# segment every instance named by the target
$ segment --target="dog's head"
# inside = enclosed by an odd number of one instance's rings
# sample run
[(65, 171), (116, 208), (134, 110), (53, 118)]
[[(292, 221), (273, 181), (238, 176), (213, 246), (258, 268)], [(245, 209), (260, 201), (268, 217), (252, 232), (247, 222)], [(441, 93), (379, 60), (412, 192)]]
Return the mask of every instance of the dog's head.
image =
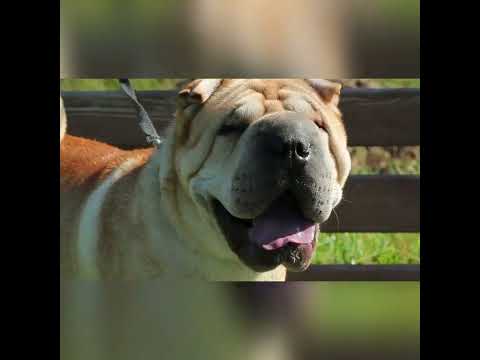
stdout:
[[(289, 270), (304, 270), (310, 264), (320, 224), (327, 220), (342, 198), (342, 189), (350, 170), (350, 162), (345, 131), (338, 106), (341, 85), (320, 79), (204, 79), (191, 82), (178, 94), (177, 119), (168, 144), (168, 162), (172, 164), (168, 172), (163, 174), (161, 180), (165, 188), (176, 189), (176, 216), (182, 218), (185, 227), (196, 229), (194, 236), (216, 255), (225, 258), (234, 257), (255, 271), (268, 271), (283, 263)], [(207, 231), (202, 233), (198, 223)], [(186, 205), (190, 200), (191, 208)]]

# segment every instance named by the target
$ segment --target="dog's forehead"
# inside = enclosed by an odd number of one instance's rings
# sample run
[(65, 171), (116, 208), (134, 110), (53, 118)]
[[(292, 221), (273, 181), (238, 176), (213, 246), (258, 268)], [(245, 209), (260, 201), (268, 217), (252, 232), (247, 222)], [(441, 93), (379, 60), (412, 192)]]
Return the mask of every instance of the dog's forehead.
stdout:
[(236, 107), (245, 110), (245, 107), (252, 108), (257, 108), (261, 106), (263, 109), (262, 114), (286, 110), (301, 111), (314, 111), (321, 106), (321, 100), (307, 82), (302, 79), (224, 79), (213, 95), (210, 104), (215, 107), (217, 106), (229, 108)]
[(250, 90), (260, 93), (267, 99), (278, 99), (281, 94), (281, 90), (292, 89), (302, 90), (307, 93), (313, 94), (307, 83), (302, 79), (224, 79), (219, 89), (219, 92), (230, 92), (237, 89)]

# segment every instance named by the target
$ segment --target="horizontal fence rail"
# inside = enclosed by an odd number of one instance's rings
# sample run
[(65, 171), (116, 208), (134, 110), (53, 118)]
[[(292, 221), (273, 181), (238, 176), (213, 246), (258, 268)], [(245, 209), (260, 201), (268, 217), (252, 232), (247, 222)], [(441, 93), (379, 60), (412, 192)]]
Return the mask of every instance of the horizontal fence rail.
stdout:
[[(322, 232), (420, 232), (420, 177), (412, 175), (354, 175), (349, 178), (344, 191), (344, 199), (326, 223), (321, 226)], [(347, 131), (350, 146), (409, 146), (420, 145), (420, 89), (344, 89), (340, 105)], [(147, 146), (143, 133), (139, 129), (136, 112), (129, 99), (122, 92), (102, 91), (100, 92), (62, 92), (69, 121), (68, 132), (73, 135), (91, 138), (127, 149)], [(420, 265), (313, 265), (305, 273), (288, 273), (287, 280), (294, 281), (420, 281)], [(172, 91), (139, 91), (138, 97), (152, 119), (160, 136), (174, 119), (176, 93)]]
[(398, 265), (311, 265), (308, 270), (301, 272), (289, 272), (287, 276), (287, 281), (420, 281), (420, 266), (413, 264), (402, 264)]
[(344, 190), (344, 198), (332, 214), (327, 222), (321, 226), (322, 232), (380, 232), (384, 233), (399, 232), (420, 232), (420, 176), (409, 175), (354, 175), (349, 177)]
[[(420, 89), (344, 89), (340, 106), (348, 133), (350, 146), (397, 146), (420, 145)], [(140, 147), (147, 145), (143, 135), (138, 127), (135, 110), (127, 96), (119, 91), (83, 92), (62, 92), (69, 120), (69, 132), (75, 135), (92, 138), (125, 148)], [(139, 91), (138, 97), (150, 116), (160, 134), (164, 131), (174, 118), (176, 93), (172, 91)]]

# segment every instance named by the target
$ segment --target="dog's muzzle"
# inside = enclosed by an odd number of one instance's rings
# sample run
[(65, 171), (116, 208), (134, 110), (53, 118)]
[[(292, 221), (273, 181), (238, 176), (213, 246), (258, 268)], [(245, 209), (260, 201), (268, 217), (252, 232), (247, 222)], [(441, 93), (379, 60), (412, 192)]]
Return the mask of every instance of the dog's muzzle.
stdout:
[(307, 268), (313, 256), (319, 224), (327, 220), (336, 201), (335, 188), (334, 163), (329, 152), (327, 135), (305, 114), (285, 111), (281, 113), (268, 115), (257, 121), (245, 132), (242, 147), (246, 155), (242, 159), (233, 178), (243, 180), (246, 185), (242, 187), (242, 181), (234, 184), (229, 209), (219, 201), (214, 202), (215, 216), (231, 248), (245, 264), (257, 271), (267, 271), (281, 264), (294, 271), (301, 271)]

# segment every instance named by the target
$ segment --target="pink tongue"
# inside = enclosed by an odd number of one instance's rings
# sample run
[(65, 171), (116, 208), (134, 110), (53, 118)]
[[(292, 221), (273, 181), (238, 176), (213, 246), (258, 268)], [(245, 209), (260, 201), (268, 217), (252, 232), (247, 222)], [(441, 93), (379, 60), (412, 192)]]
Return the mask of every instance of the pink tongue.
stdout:
[(276, 202), (273, 206), (272, 206), (263, 214), (253, 221), (253, 225), (249, 230), (250, 239), (267, 250), (274, 250), (283, 247), (289, 243), (302, 244), (310, 244), (313, 242), (315, 233), (315, 223), (303, 218), (299, 212)]

